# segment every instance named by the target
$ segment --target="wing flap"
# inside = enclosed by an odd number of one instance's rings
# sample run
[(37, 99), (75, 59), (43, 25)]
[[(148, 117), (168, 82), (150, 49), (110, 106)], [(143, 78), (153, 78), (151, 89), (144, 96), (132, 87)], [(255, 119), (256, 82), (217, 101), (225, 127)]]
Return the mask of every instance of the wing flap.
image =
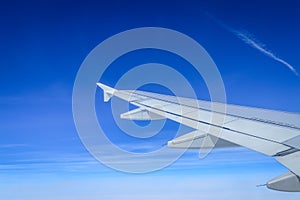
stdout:
[(300, 160), (300, 151), (296, 151), (296, 152), (288, 154), (288, 155), (276, 157), (276, 160), (292, 171), (294, 173), (299, 176), (300, 176), (300, 166), (299, 168)]
[(196, 149), (217, 148), (222, 148), (227, 147), (238, 146), (234, 144), (221, 139), (219, 139), (206, 133), (196, 130), (179, 137), (176, 138), (168, 142), (168, 147), (171, 148), (187, 148), (192, 149), (196, 148)]
[(297, 136), (292, 138), (286, 141), (284, 141), (284, 145), (285, 144), (294, 148), (299, 149), (300, 149), (300, 136), (299, 135)]

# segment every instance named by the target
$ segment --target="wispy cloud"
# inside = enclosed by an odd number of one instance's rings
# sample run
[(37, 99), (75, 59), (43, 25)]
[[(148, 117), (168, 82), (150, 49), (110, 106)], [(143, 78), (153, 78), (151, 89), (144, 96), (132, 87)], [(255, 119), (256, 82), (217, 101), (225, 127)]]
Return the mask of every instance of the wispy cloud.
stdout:
[(236, 36), (246, 44), (261, 52), (262, 53), (285, 66), (297, 76), (299, 76), (299, 75), (295, 68), (290, 64), (286, 61), (282, 59), (273, 53), (273, 52), (266, 48), (266, 46), (264, 43), (260, 42), (254, 37), (252, 35), (245, 31), (240, 31), (233, 28), (223, 23), (223, 22), (208, 14), (207, 15), (211, 18), (218, 24), (224, 28), (228, 31), (232, 33)]
[[(8, 153), (8, 157), (4, 160), (0, 160), (0, 175), (11, 173), (29, 174), (33, 172), (38, 173), (51, 173), (62, 172), (66, 173), (73, 172), (83, 172), (104, 173), (111, 172), (90, 155), (85, 152), (83, 153), (66, 153), (42, 151), (31, 151), (27, 151)], [(181, 171), (182, 169), (195, 170), (200, 170), (204, 171), (214, 169), (220, 171), (225, 167), (232, 167), (259, 164), (265, 166), (276, 166), (276, 162), (272, 158), (238, 147), (236, 148), (216, 149), (207, 157), (203, 160), (198, 160), (198, 151), (187, 151), (181, 158), (168, 168), (168, 172), (175, 171)], [(174, 158), (174, 154), (178, 154), (179, 149), (167, 149), (158, 156), (148, 157), (146, 160), (142, 155), (138, 158), (134, 156), (125, 157), (122, 155), (109, 154), (109, 153), (102, 155), (102, 159), (107, 164), (124, 167), (126, 169), (138, 169), (142, 166), (152, 167), (158, 169), (154, 163), (170, 163), (170, 158)], [(244, 157), (240, 157), (241, 154), (245, 155)]]
[(22, 147), (26, 147), (30, 145), (25, 144), (0, 144), (0, 149), (15, 148)]

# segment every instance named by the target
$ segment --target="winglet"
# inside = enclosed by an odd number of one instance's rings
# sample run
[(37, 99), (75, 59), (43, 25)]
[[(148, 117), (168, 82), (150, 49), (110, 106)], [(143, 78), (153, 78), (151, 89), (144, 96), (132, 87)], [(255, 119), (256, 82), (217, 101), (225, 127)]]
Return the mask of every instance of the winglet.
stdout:
[(114, 94), (116, 90), (115, 89), (103, 84), (98, 82), (97, 84), (96, 82), (97, 86), (98, 86), (103, 90), (104, 94), (104, 102), (108, 102), (110, 99)]

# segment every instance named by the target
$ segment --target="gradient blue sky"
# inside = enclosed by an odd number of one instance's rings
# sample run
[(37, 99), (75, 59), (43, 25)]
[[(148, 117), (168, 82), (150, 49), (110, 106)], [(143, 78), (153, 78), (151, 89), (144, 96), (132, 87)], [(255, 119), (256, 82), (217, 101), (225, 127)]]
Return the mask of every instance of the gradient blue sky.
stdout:
[[(228, 103), (300, 113), (300, 79), (281, 59), (300, 72), (299, 48), (300, 44), (300, 4), (295, 1), (167, 1), (111, 1), (107, 2), (77, 1), (2, 1), (0, 8), (0, 53), (0, 92), (0, 195), (1, 199), (132, 199), (265, 199), (299, 199), (299, 194), (283, 193), (255, 187), (286, 171), (287, 170), (272, 159), (247, 149), (237, 148), (213, 151), (205, 160), (198, 160), (198, 151), (191, 150), (171, 166), (154, 173), (139, 175), (126, 174), (112, 170), (95, 161), (84, 148), (77, 134), (72, 117), (72, 89), (76, 74), (83, 60), (94, 47), (107, 38), (122, 31), (137, 27), (154, 26), (169, 28), (179, 31), (193, 38), (203, 46), (217, 64), (225, 84)], [(139, 64), (155, 61), (173, 66), (186, 75), (194, 86), (200, 87), (199, 98), (209, 99), (205, 86), (199, 77), (191, 75), (191, 70), (187, 67), (180, 69), (178, 63), (187, 66), (188, 64), (176, 57), (160, 51), (138, 51), (124, 56), (114, 62), (101, 81), (113, 86), (119, 77), (115, 73)], [(168, 122), (168, 126), (156, 139), (149, 142), (151, 148), (157, 148), (171, 136), (176, 123)], [(123, 133), (116, 127), (110, 126), (109, 137), (113, 139)], [(139, 140), (130, 141), (125, 140), (128, 149)], [(102, 98), (99, 90), (95, 99)], [(98, 100), (100, 106), (107, 106)]]

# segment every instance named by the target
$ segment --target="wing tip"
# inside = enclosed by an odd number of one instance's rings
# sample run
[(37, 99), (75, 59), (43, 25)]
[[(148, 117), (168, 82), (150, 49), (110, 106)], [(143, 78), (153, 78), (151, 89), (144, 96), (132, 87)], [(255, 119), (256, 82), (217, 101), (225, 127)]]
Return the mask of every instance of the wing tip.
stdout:
[(104, 84), (99, 82), (97, 82), (96, 85), (102, 89), (104, 94), (104, 102), (108, 102), (110, 99), (114, 94), (115, 92), (117, 90)]

